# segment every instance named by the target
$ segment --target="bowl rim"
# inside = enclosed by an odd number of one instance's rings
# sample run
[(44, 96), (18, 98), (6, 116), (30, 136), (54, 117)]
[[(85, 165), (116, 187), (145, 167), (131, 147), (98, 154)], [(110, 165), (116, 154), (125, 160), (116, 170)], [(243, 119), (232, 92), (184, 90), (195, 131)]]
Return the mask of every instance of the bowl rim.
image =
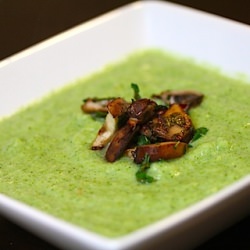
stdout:
[[(185, 222), (189, 229), (198, 225), (195, 223), (200, 222), (202, 226), (206, 221), (204, 217), (208, 212), (213, 213), (216, 218), (220, 216), (229, 208), (225, 208), (225, 203), (229, 207), (234, 207), (236, 202), (243, 205), (236, 214), (232, 215), (230, 220), (224, 222), (217, 228), (219, 230), (232, 223), (248, 213), (250, 208), (250, 203), (245, 202), (246, 197), (250, 198), (250, 174), (244, 178), (191, 206), (150, 225), (141, 229), (135, 231), (127, 235), (112, 239), (100, 235), (78, 227), (51, 216), (0, 193), (0, 213), (31, 231), (34, 232), (43, 238), (62, 247), (70, 249), (74, 243), (75, 249), (81, 249), (86, 246), (89, 249), (98, 249), (105, 246), (105, 249), (115, 250), (116, 249), (132, 249), (138, 247), (148, 246), (156, 241), (161, 241), (164, 239), (170, 240), (175, 239), (171, 244), (175, 244), (179, 234), (184, 233), (180, 231), (180, 225)], [(68, 39), (76, 36), (80, 33), (90, 30), (106, 22), (114, 20), (118, 17), (132, 11), (139, 10), (148, 11), (156, 6), (159, 8), (166, 6), (172, 9), (177, 9), (191, 15), (205, 16), (211, 21), (222, 22), (250, 33), (250, 27), (246, 25), (220, 17), (190, 8), (171, 3), (160, 1), (139, 1), (124, 6), (70, 29), (16, 54), (5, 59), (0, 62), (0, 70), (13, 64), (21, 60)], [(189, 244), (197, 244), (213, 233), (209, 230), (209, 234), (205, 232), (195, 239), (197, 243), (185, 241)], [(55, 230), (59, 237), (56, 240), (53, 234)], [(27, 223), (27, 218), (31, 219), (32, 223)], [(150, 17), (148, 12), (145, 18)], [(147, 42), (144, 46), (148, 46)], [(214, 225), (210, 226), (214, 229)]]

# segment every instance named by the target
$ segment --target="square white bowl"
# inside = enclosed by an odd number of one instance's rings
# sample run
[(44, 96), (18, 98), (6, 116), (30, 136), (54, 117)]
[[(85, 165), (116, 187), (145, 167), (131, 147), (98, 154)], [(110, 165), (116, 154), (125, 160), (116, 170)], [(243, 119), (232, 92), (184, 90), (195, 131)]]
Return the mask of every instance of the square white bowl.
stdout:
[[(152, 48), (159, 48), (193, 58), (219, 67), (225, 72), (233, 76), (239, 73), (243, 73), (250, 79), (250, 27), (245, 25), (212, 15), (177, 5), (159, 1), (142, 1), (125, 6), (72, 29), (0, 62), (0, 118), (11, 114), (21, 107), (41, 97), (45, 94), (78, 78), (98, 70), (108, 63), (118, 60), (139, 49)], [(149, 226), (122, 237), (114, 239), (106, 238), (53, 217), (4, 195), (0, 194), (0, 213), (43, 238), (64, 249), (107, 249), (111, 250), (120, 249), (138, 249), (145, 248), (149, 249), (164, 246), (170, 249), (183, 247), (188, 248), (193, 247), (249, 213), (250, 209), (250, 175), (215, 194), (177, 213)], [(217, 223), (211, 223), (212, 219)]]

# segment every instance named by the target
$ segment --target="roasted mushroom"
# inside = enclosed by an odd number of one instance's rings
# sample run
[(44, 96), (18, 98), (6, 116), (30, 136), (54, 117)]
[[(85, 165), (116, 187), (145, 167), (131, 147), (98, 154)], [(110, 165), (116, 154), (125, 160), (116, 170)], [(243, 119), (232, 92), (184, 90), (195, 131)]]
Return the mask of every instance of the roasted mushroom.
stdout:
[(143, 126), (140, 132), (144, 135), (149, 138), (149, 140), (153, 142), (170, 141), (177, 141), (188, 142), (191, 138), (193, 134), (194, 129), (190, 118), (186, 112), (184, 112), (180, 105), (176, 104), (172, 104), (165, 112), (161, 113), (156, 117)]
[(120, 98), (118, 98), (111, 100), (107, 105), (107, 110), (108, 112), (106, 116), (105, 121), (98, 133), (92, 145), (91, 149), (94, 150), (99, 150), (103, 148), (109, 143), (122, 120), (123, 120), (127, 110), (128, 105), (129, 105), (124, 99)]
[(111, 113), (114, 118), (119, 117), (125, 114), (126, 113), (128, 108), (130, 104), (127, 102), (122, 98), (116, 98), (112, 100), (113, 101), (108, 102), (107, 106), (107, 110)]
[(185, 154), (185, 153), (187, 149), (187, 143), (181, 142), (160, 142), (162, 143), (151, 144), (139, 146), (134, 149), (131, 153), (134, 159), (134, 162), (138, 164), (142, 163), (146, 156), (147, 154), (151, 162), (157, 161), (161, 159), (166, 160), (172, 159), (180, 157)]
[(140, 99), (131, 103), (131, 104), (128, 108), (128, 114), (130, 118), (133, 118), (137, 119), (140, 124), (144, 123), (148, 121), (154, 116), (156, 107), (157, 107), (157, 103), (152, 100), (144, 98), (145, 99)]
[(136, 119), (130, 118), (125, 125), (116, 132), (106, 152), (105, 157), (108, 162), (113, 162), (117, 160), (123, 154), (127, 147), (130, 142), (135, 134), (138, 130), (138, 120)]
[(107, 113), (108, 111), (107, 107), (108, 103), (114, 99), (115, 98), (88, 98), (83, 100), (84, 103), (81, 106), (82, 111), (86, 113), (91, 113), (102, 112)]
[(154, 111), (157, 105), (155, 102), (149, 99), (139, 99), (139, 100), (132, 102), (132, 103), (128, 108), (128, 116), (129, 118), (126, 124), (117, 131), (114, 136), (106, 152), (106, 156), (107, 161), (112, 162), (116, 161), (120, 156), (124, 153), (135, 134), (140, 128), (140, 125), (146, 122), (151, 119), (154, 114)]
[(159, 94), (153, 95), (152, 94), (152, 98), (159, 99), (161, 99), (162, 100), (164, 104), (169, 105), (174, 104), (176, 103), (181, 105), (185, 105), (185, 111), (186, 111), (191, 108), (198, 106), (202, 101), (204, 96), (202, 93), (195, 91), (187, 90), (177, 91), (179, 90), (173, 91), (167, 90), (169, 91), (164, 91)]

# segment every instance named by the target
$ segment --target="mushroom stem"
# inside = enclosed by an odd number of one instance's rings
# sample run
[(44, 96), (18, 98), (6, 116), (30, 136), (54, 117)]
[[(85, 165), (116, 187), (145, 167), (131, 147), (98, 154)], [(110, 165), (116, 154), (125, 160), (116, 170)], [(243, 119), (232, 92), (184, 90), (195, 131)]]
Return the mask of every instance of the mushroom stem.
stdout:
[(106, 116), (105, 122), (104, 123), (98, 132), (98, 133), (92, 145), (91, 149), (94, 150), (100, 150), (104, 148), (110, 141), (112, 138), (112, 137), (116, 130), (117, 126), (117, 118), (114, 118), (109, 112)]

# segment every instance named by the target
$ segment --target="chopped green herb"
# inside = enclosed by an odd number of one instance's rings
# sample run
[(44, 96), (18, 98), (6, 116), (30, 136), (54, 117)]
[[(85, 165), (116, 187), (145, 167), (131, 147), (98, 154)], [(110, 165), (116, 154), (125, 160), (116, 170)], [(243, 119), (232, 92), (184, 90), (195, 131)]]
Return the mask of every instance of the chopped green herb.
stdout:
[(136, 177), (137, 181), (143, 184), (151, 183), (155, 181), (156, 181), (153, 177), (147, 174), (147, 172), (150, 167), (150, 160), (149, 155), (146, 154), (143, 162), (140, 164), (139, 169), (136, 173)]
[(208, 133), (208, 129), (205, 127), (201, 127), (196, 129), (193, 137), (190, 143), (191, 143), (197, 140), (203, 136), (206, 135), (207, 131)]
[(137, 144), (138, 146), (150, 144), (151, 143), (149, 139), (144, 135), (140, 135), (138, 138)]
[(151, 183), (155, 181), (155, 179), (151, 176), (150, 176), (145, 172), (143, 172), (139, 170), (139, 171), (136, 172), (136, 177), (137, 181), (144, 184), (149, 183)]
[(137, 84), (133, 83), (131, 83), (131, 86), (134, 91), (134, 99), (136, 100), (141, 99), (140, 92), (139, 94), (140, 91), (139, 86)]

